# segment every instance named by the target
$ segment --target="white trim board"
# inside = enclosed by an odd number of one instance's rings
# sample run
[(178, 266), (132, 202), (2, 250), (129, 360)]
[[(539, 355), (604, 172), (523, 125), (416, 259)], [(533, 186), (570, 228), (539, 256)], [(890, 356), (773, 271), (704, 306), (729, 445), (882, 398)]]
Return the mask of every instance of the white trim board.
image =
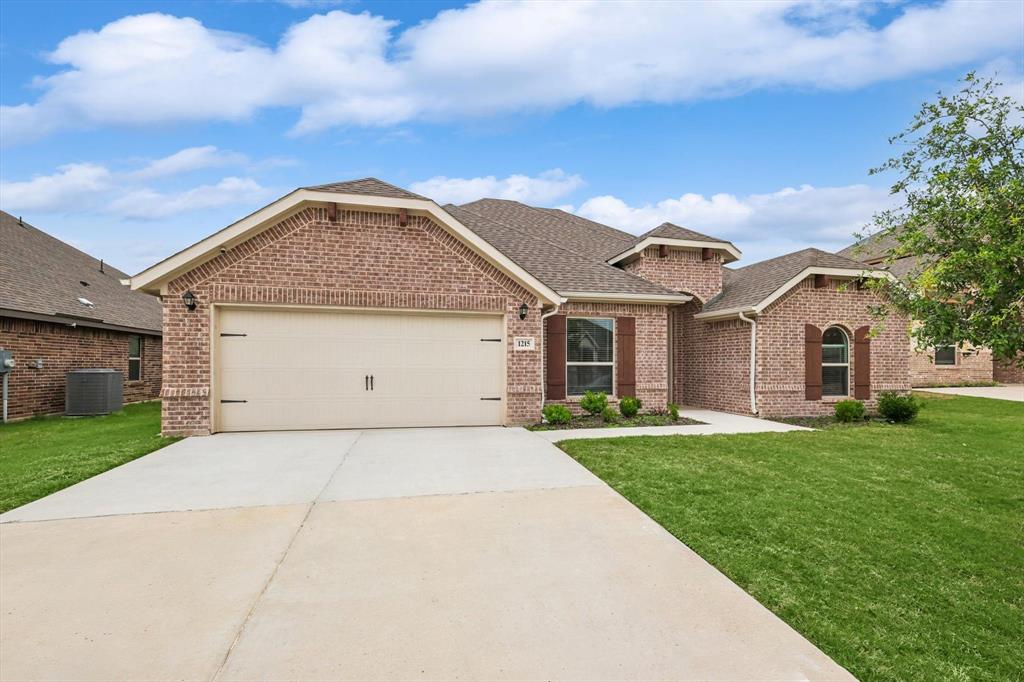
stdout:
[(727, 242), (688, 240), (660, 237), (648, 237), (619, 254), (607, 260), (608, 264), (614, 264), (638, 254), (650, 246), (663, 245), (680, 248), (701, 249), (706, 248), (725, 253), (733, 258), (723, 260), (728, 263), (740, 259), (742, 254), (735, 246)]

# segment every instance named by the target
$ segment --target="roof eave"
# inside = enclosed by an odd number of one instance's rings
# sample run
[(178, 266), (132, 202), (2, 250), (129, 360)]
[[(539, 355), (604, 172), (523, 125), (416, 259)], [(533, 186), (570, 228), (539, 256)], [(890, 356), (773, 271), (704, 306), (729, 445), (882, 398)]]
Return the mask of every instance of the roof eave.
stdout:
[(295, 211), (305, 203), (332, 203), (344, 206), (367, 209), (405, 209), (415, 214), (426, 215), (442, 225), (457, 238), (480, 254), (491, 264), (507, 273), (542, 300), (552, 303), (559, 303), (561, 298), (556, 292), (464, 225), (432, 200), (374, 196), (310, 190), (300, 188), (130, 278), (131, 288), (153, 294), (166, 293), (164, 288), (168, 282), (218, 255), (221, 249), (228, 248), (248, 239), (279, 221), (282, 214)]
[(632, 303), (673, 304), (679, 304), (691, 301), (693, 296), (686, 294), (651, 294), (604, 292), (566, 291), (561, 293), (567, 302), (609, 302)]
[(78, 318), (56, 314), (47, 314), (21, 310), (0, 308), (0, 317), (5, 317), (55, 323), (70, 326), (77, 326), (157, 336), (162, 336), (162, 329), (156, 329), (109, 323), (101, 320)]
[(606, 262), (613, 265), (620, 262), (628, 260), (644, 251), (647, 247), (657, 245), (665, 245), (670, 247), (700, 249), (708, 248), (726, 255), (722, 262), (729, 263), (740, 259), (743, 254), (731, 243), (726, 242), (695, 240), (689, 240), (661, 237), (647, 237), (615, 256), (608, 258)]

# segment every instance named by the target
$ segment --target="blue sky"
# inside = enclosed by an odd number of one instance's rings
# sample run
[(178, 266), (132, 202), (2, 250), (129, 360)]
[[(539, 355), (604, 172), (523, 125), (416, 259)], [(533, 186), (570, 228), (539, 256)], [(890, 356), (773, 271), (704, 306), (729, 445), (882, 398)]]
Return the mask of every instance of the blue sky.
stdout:
[(838, 249), (877, 211), (890, 204), (886, 179), (866, 172), (893, 153), (887, 142), (937, 89), (950, 90), (968, 69), (998, 74), (1008, 95), (1022, 98), (1024, 4), (1016, 2), (841, 3), (557, 3), (293, 2), (3, 2), (0, 11), (0, 207), (133, 273), (299, 186), (372, 175), (445, 201), (465, 202), (486, 194), (568, 209), (636, 233), (667, 220), (734, 241), (745, 254), (741, 265), (809, 245)]

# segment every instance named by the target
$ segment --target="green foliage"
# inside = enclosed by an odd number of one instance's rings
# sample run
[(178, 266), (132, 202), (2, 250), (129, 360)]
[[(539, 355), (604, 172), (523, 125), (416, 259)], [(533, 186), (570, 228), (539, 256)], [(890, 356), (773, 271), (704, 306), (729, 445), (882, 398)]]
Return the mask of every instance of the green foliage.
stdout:
[(618, 421), (619, 415), (613, 407), (609, 406), (605, 406), (601, 412), (601, 419), (606, 423), (614, 423)]
[(991, 348), (995, 357), (1024, 363), (1024, 278), (1024, 126), (1021, 122), (1024, 106), (999, 92), (1002, 84), (970, 74), (963, 79), (964, 88), (952, 96), (939, 93), (935, 102), (925, 103), (906, 130), (889, 140), (903, 150), (871, 173), (894, 172), (897, 177), (890, 191), (901, 198), (902, 206), (875, 216), (873, 225), (895, 243), (889, 254), (890, 261), (914, 255), (918, 266), (899, 283), (875, 282), (887, 302), (875, 311), (881, 317), (893, 307), (917, 322), (911, 332), (921, 347), (966, 343)]
[(679, 408), (678, 404), (674, 403), (669, 403), (668, 406), (669, 413), (673, 421), (679, 421)]
[(580, 402), (581, 408), (592, 415), (600, 415), (607, 406), (607, 395), (601, 392), (586, 391)]
[(572, 418), (572, 413), (566, 406), (558, 404), (549, 404), (544, 407), (542, 411), (543, 416), (546, 422), (550, 424), (568, 424)]
[(835, 405), (835, 415), (837, 420), (841, 422), (848, 423), (864, 419), (865, 410), (864, 405), (861, 401), (853, 399), (840, 400)]
[(913, 395), (902, 396), (893, 392), (885, 392), (879, 395), (878, 407), (879, 413), (890, 421), (899, 423), (908, 422), (914, 419), (920, 409), (921, 404)]
[(642, 406), (642, 402), (638, 399), (634, 397), (625, 397), (620, 400), (619, 409), (622, 415), (627, 418), (631, 418), (636, 416)]

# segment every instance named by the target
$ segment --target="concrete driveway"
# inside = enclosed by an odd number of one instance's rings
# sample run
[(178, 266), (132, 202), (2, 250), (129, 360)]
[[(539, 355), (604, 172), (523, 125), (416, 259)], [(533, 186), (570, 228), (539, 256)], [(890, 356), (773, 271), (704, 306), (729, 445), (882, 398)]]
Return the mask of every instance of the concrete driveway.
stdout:
[(0, 517), (0, 679), (166, 680), (455, 679), (851, 679), (841, 668), (667, 532), (544, 439), (522, 429), (479, 428), (241, 434), (188, 439)]
[(1018, 384), (985, 387), (960, 387), (926, 388), (915, 389), (915, 391), (972, 397), (979, 397), (1024, 402), (1024, 385)]

